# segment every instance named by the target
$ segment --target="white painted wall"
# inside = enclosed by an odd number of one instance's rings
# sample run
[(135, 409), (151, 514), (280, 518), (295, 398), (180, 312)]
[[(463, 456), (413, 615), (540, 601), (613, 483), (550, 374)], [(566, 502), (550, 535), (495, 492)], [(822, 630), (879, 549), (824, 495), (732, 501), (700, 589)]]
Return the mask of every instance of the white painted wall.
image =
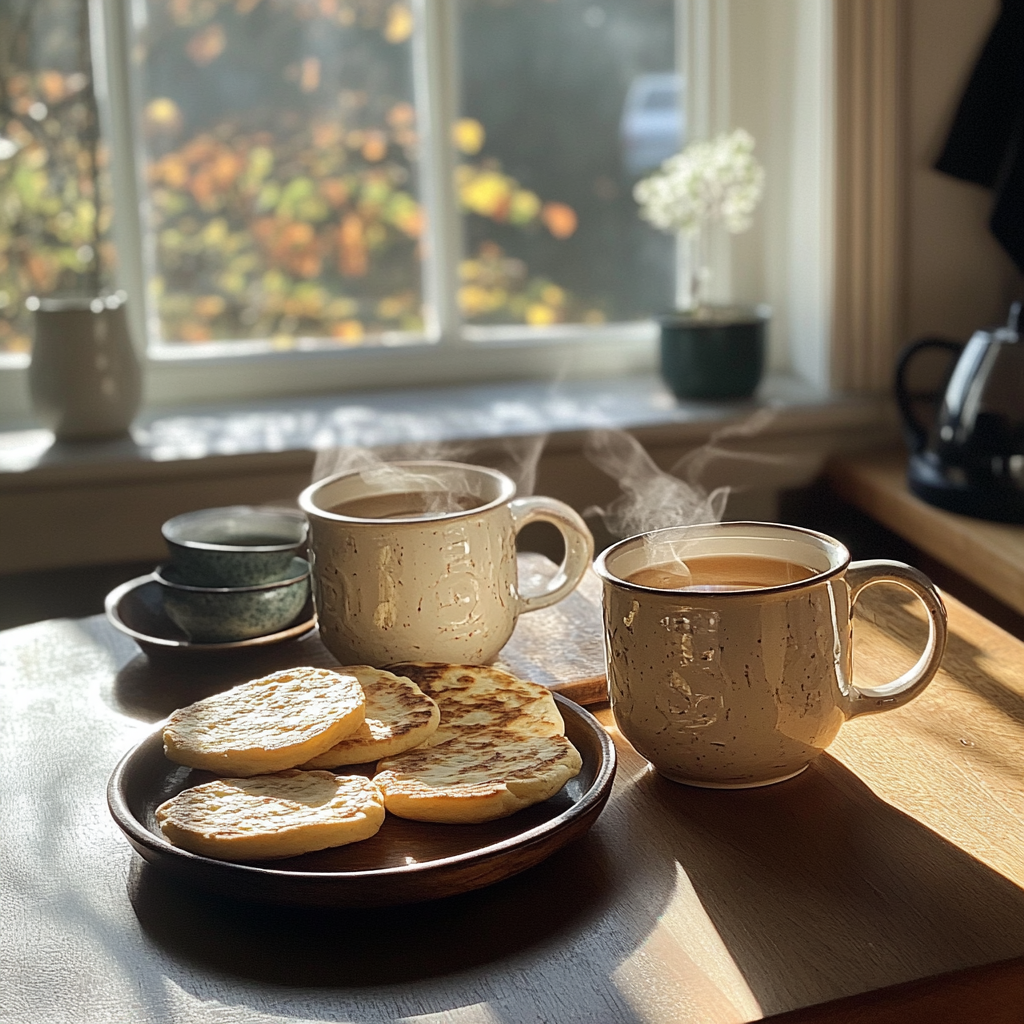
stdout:
[(773, 309), (769, 363), (771, 369), (794, 372), (814, 384), (827, 389), (831, 306), (833, 178), (832, 169), (833, 105), (831, 4), (820, 0), (730, 0), (729, 127), (744, 127), (754, 135), (766, 172), (766, 194), (752, 230), (734, 237), (731, 244), (731, 280), (733, 297), (740, 302), (767, 302)]

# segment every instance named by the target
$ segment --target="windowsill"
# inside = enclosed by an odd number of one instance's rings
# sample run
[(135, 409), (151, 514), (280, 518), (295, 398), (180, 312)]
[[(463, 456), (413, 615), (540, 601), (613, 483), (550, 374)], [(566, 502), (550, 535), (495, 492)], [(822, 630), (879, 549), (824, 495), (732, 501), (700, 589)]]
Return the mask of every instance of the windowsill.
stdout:
[(576, 380), (558, 384), (527, 382), (408, 389), (164, 409), (140, 415), (129, 438), (102, 442), (55, 442), (52, 432), (42, 429), (0, 431), (0, 490), (162, 477), (214, 472), (224, 458), (251, 462), (266, 457), (281, 460), (342, 446), (371, 448), (416, 443), (429, 444), (547, 434), (551, 445), (572, 444), (572, 436), (593, 429), (625, 429), (699, 439), (762, 408), (776, 413), (762, 430), (768, 434), (885, 427), (891, 419), (887, 402), (877, 397), (831, 397), (792, 377), (772, 376), (764, 381), (754, 400), (739, 402), (694, 402), (677, 400), (655, 374), (620, 379)]
[[(480, 341), (399, 346), (371, 345), (340, 351), (336, 346), (268, 352), (262, 349), (186, 346), (170, 356), (166, 348), (142, 359), (147, 409), (174, 410), (186, 395), (189, 403), (215, 406), (218, 410), (241, 403), (276, 401), (292, 406), (315, 394), (347, 395), (386, 388), (446, 389), (478, 382), (500, 383), (528, 379), (547, 382), (600, 377), (616, 378), (651, 371), (656, 367), (657, 325), (653, 321), (580, 330), (577, 325), (566, 325)], [(35, 421), (30, 401), (29, 356), (0, 354), (0, 431), (22, 429)]]
[[(91, 443), (55, 443), (49, 430), (0, 431), (0, 499), (5, 527), (0, 533), (0, 575), (80, 566), (159, 561), (166, 555), (159, 524), (178, 512), (221, 505), (291, 502), (310, 481), (322, 451), (327, 471), (334, 465), (329, 451), (341, 446), (392, 450), (396, 446), (421, 446), (396, 457), (437, 456), (484, 462), (518, 456), (502, 439), (545, 436), (537, 469), (537, 489), (584, 510), (615, 498), (617, 483), (583, 458), (583, 443), (592, 429), (630, 430), (659, 465), (668, 467), (721, 431), (729, 432), (724, 448), (755, 453), (748, 460), (716, 459), (700, 476), (701, 487), (728, 486), (730, 518), (775, 518), (778, 493), (811, 482), (830, 455), (894, 441), (898, 436), (894, 413), (885, 397), (829, 397), (792, 378), (769, 377), (753, 401), (712, 403), (678, 402), (655, 374), (549, 384), (522, 382), (350, 393), (346, 395), (163, 409), (140, 415), (129, 439)], [(771, 414), (748, 423), (753, 413), (766, 410)]]

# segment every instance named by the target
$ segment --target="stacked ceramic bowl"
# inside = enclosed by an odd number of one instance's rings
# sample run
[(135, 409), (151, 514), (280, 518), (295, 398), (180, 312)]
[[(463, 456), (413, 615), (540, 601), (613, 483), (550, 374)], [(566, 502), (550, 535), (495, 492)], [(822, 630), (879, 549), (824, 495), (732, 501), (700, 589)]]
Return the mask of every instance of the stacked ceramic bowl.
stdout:
[(156, 569), (153, 575), (162, 588), (165, 613), (195, 643), (223, 643), (245, 640), (276, 633), (294, 623), (306, 605), (310, 594), (310, 565), (299, 553), (305, 549), (307, 525), (304, 515), (289, 510), (234, 506), (199, 510), (174, 517), (161, 528), (171, 556), (168, 563)]

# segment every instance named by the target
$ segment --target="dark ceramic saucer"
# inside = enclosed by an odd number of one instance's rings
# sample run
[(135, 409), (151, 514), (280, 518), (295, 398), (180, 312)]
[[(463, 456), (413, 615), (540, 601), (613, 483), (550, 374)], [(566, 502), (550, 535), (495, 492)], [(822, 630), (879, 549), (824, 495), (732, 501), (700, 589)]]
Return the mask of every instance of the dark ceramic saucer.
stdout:
[(125, 582), (108, 594), (105, 601), (106, 617), (115, 628), (135, 640), (148, 656), (212, 654), (257, 648), (304, 637), (317, 626), (311, 598), (306, 604), (292, 624), (276, 632), (240, 641), (209, 643), (194, 642), (169, 618), (164, 607), (164, 590), (151, 573)]

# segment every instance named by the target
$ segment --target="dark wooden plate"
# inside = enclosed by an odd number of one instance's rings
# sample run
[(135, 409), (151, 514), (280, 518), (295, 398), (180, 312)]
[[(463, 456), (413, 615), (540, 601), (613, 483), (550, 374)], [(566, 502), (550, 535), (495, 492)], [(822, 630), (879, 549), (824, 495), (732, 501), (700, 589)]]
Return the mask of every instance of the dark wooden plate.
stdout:
[(439, 898), (486, 886), (530, 868), (588, 830), (602, 810), (611, 790), (616, 765), (613, 741), (593, 716), (561, 695), (555, 694), (569, 738), (584, 760), (581, 773), (552, 798), (499, 821), (474, 825), (445, 825), (407, 821), (388, 814), (380, 831), (369, 840), (284, 860), (235, 864), (197, 855), (172, 846), (160, 833), (153, 812), (165, 799), (215, 776), (174, 764), (165, 757), (159, 730), (124, 756), (109, 779), (107, 795), (110, 812), (136, 851), (151, 864), (185, 882), (232, 898), (292, 906), (370, 907), (403, 904)]

